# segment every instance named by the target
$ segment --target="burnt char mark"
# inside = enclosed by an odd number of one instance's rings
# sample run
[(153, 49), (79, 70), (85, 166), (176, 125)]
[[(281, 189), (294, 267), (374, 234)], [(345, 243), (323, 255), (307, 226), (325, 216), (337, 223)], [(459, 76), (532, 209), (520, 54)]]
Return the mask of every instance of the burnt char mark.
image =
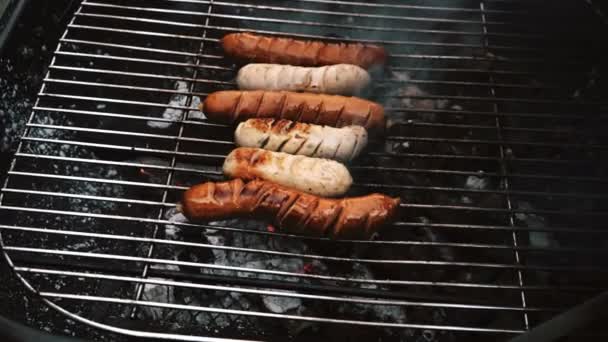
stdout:
[(312, 128), (310, 124), (305, 123), (301, 122), (295, 122), (295, 124), (294, 125), (290, 127), (289, 131), (290, 133), (292, 132), (306, 134), (310, 132), (311, 128)]
[(257, 113), (259, 113), (262, 106), (263, 102), (266, 92), (262, 92), (256, 108), (254, 112)]
[(261, 187), (257, 185), (260, 183), (255, 181), (250, 181), (245, 184), (241, 190), (239, 195), (242, 197), (255, 197)]
[(253, 206), (254, 210), (258, 211), (261, 207), (261, 204), (265, 201), (268, 196), (271, 196), (271, 194), (274, 190), (273, 186), (267, 182), (263, 182), (261, 186), (255, 196), (256, 200)]
[(239, 111), (244, 94), (243, 92), (239, 92), (239, 94), (235, 102), (233, 109), (232, 108), (232, 113), (230, 113), (231, 119), (232, 117), (231, 123), (238, 121), (239, 117)]
[(332, 154), (332, 159), (334, 159), (335, 160), (339, 150), (343, 142), (343, 140), (340, 140), (334, 151), (333, 156)]
[(239, 200), (241, 197), (246, 188), (247, 184), (242, 181), (242, 179), (238, 178), (231, 181), (231, 188), (233, 195), (233, 196), (232, 200), (235, 205), (239, 205)]
[(260, 148), (264, 149), (267, 145), (269, 142), (271, 137), (269, 136), (271, 135), (267, 135), (263, 141), (261, 142), (260, 147)]
[(361, 137), (360, 135), (356, 134), (355, 137), (355, 141), (349, 157), (348, 156), (347, 160), (350, 161), (354, 160), (357, 149), (360, 143)]
[(249, 163), (250, 167), (254, 167), (260, 165), (268, 164), (272, 158), (271, 155), (268, 151), (257, 149), (248, 149), (250, 150), (246, 152), (246, 157), (242, 160), (246, 160), (250, 162)]
[(371, 127), (370, 126), (370, 122), (372, 117), (373, 108), (373, 105), (371, 104), (370, 103), (369, 108), (367, 114), (365, 118), (363, 126), (367, 128)]
[(285, 111), (285, 107), (287, 100), (288, 94), (284, 92), (281, 95), (281, 103), (278, 109), (277, 114), (279, 119), (283, 118), (285, 114), (284, 111)]
[[(309, 229), (309, 224), (313, 217), (315, 212), (319, 207), (322, 199), (318, 198), (319, 197), (314, 196), (315, 200), (315, 203), (308, 212), (306, 216), (302, 218), (300, 225), (302, 227), (306, 229)], [(313, 196), (311, 195), (306, 195), (309, 196)]]
[(270, 141), (270, 136), (269, 132), (275, 120), (271, 118), (265, 118), (263, 119), (249, 119), (247, 122), (248, 127), (252, 128), (261, 133), (266, 135), (259, 145), (260, 148), (264, 149)]
[(224, 204), (229, 203), (233, 200), (233, 193), (234, 195), (233, 186), (233, 182), (223, 182), (221, 183), (216, 183), (214, 187), (214, 192), (212, 198), (220, 204)]
[(325, 141), (322, 139), (311, 154), (311, 156), (317, 156), (318, 151), (323, 143)]
[(314, 120), (311, 121), (315, 124), (319, 124), (319, 120), (322, 115), (322, 114), (324, 111), (324, 101), (326, 100), (323, 100), (319, 101), (319, 104), (317, 108), (317, 112)]
[(338, 201), (337, 206), (337, 210), (334, 211), (334, 215), (328, 222), (324, 228), (323, 237), (331, 238), (331, 237), (335, 236), (337, 231), (339, 231), (338, 227), (340, 218), (345, 209), (342, 201)]
[(281, 208), (278, 213), (276, 217), (276, 222), (281, 223), (279, 222), (283, 222), (284, 219), (286, 214), (288, 213), (292, 206), (302, 195), (301, 193), (294, 193), (296, 194), (290, 197), (292, 198), (282, 204)]
[(283, 134), (290, 131), (292, 127), (295, 124), (294, 121), (283, 119), (279, 119), (281, 120), (276, 120), (271, 124), (271, 128), (270, 130), (274, 133), (279, 134)]
[(264, 150), (256, 148), (241, 147), (234, 150), (231, 153), (237, 164), (246, 163), (249, 167), (253, 167), (257, 165), (265, 164), (269, 162), (271, 158), (270, 153)]
[(291, 140), (291, 138), (287, 138), (289, 139), (286, 139), (278, 146), (276, 150), (280, 152), (283, 152), (283, 149), (286, 144)]
[(296, 117), (295, 116), (294, 121), (298, 122), (300, 121), (306, 106), (306, 103), (303, 101), (299, 104), (298, 109), (298, 113)]
[(208, 192), (207, 195), (209, 199), (215, 199), (216, 182), (210, 182), (206, 184), (208, 184), (208, 189), (207, 187)]
[[(346, 106), (346, 104), (343, 104), (340, 109), (336, 118), (335, 128), (336, 127), (341, 127), (345, 125), (341, 122), (342, 116), (345, 110)], [(346, 124), (348, 124), (347, 122)]]
[(300, 151), (306, 143), (307, 143), (308, 139), (303, 139), (302, 142), (298, 148), (294, 151), (293, 155), (298, 155)]
[(240, 205), (243, 205), (243, 203), (247, 203), (252, 205), (246, 209), (251, 210), (255, 207), (255, 203), (263, 190), (264, 190), (264, 184), (266, 183), (257, 180), (253, 180), (246, 183), (242, 190), (239, 197)]
[(273, 220), (278, 222), (279, 215), (284, 209), (292, 196), (290, 196), (290, 192), (276, 187), (272, 187), (267, 191), (265, 192), (256, 206), (258, 214), (263, 215), (261, 216), (271, 217)]
[(249, 126), (259, 131), (265, 132), (269, 130), (274, 125), (276, 120), (272, 118), (258, 118), (254, 119), (250, 119), (247, 123)]

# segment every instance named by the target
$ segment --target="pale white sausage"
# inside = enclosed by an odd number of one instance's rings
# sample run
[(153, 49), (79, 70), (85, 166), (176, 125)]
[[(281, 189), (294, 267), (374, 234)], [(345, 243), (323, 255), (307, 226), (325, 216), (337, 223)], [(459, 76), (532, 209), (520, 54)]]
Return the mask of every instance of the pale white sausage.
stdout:
[(238, 147), (256, 147), (268, 150), (320, 158), (326, 158), (346, 162), (350, 161), (357, 157), (363, 148), (367, 145), (368, 139), (367, 131), (362, 126), (347, 126), (340, 128), (297, 122), (281, 119), (250, 119), (239, 124), (235, 132), (235, 141)]
[(238, 71), (236, 81), (240, 90), (280, 90), (345, 95), (357, 95), (370, 83), (370, 76), (367, 71), (356, 65), (341, 64), (318, 67), (304, 67), (275, 64), (247, 64)]
[(240, 178), (244, 180), (260, 179), (267, 180), (291, 188), (323, 197), (334, 197), (343, 195), (349, 190), (353, 180), (347, 168), (341, 163), (328, 159), (314, 158), (298, 155), (292, 155), (285, 153), (268, 151), (262, 149), (241, 147), (234, 150), (226, 157), (223, 167), (224, 174), (230, 178)]

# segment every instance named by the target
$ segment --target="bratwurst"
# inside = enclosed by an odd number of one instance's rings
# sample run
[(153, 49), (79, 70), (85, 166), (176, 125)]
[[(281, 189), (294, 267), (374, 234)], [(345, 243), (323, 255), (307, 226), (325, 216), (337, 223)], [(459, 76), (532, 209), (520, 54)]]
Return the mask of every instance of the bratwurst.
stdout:
[(240, 178), (246, 180), (251, 180), (257, 178), (267, 180), (301, 191), (324, 197), (333, 197), (340, 196), (346, 193), (352, 184), (352, 178), (347, 168), (342, 164), (329, 159), (313, 158), (299, 155), (295, 156), (285, 153), (269, 151), (257, 148), (240, 147), (233, 150), (226, 158), (223, 165), (223, 173), (230, 178)]
[(369, 84), (371, 79), (367, 71), (355, 65), (341, 64), (318, 67), (305, 67), (275, 64), (249, 64), (239, 69), (236, 79), (237, 87), (242, 90), (269, 90), (302, 91), (316, 93), (347, 95), (353, 95), (360, 94)]
[(344, 63), (357, 65), (367, 69), (372, 66), (385, 64), (387, 56), (385, 49), (377, 45), (354, 43), (333, 43), (258, 35), (249, 33), (232, 33), (223, 37), (220, 44), (227, 55), (240, 59), (253, 62), (287, 64), (306, 66), (318, 66)]
[(327, 158), (347, 163), (357, 157), (363, 148), (367, 145), (368, 139), (367, 131), (362, 126), (347, 126), (340, 128), (310, 124), (281, 119), (250, 119), (239, 124), (234, 134), (236, 145), (243, 147), (255, 147), (267, 150), (319, 158)]
[(282, 91), (278, 92), (272, 91), (216, 91), (207, 96), (202, 105), (202, 110), (210, 120), (222, 123), (235, 123), (252, 118), (274, 118), (337, 127), (356, 125), (365, 127), (370, 133), (384, 131), (385, 121), (384, 109), (380, 104), (354, 97), (348, 97), (333, 95), (288, 92)]
[(341, 239), (369, 239), (379, 228), (393, 219), (398, 211), (400, 199), (378, 194), (342, 199), (327, 199), (304, 193), (268, 181), (256, 180), (245, 182), (239, 178), (225, 182), (209, 182), (193, 186), (184, 193), (180, 208), (184, 215), (191, 221), (203, 221), (218, 220), (236, 217), (248, 217), (271, 220), (282, 232), (287, 233)]

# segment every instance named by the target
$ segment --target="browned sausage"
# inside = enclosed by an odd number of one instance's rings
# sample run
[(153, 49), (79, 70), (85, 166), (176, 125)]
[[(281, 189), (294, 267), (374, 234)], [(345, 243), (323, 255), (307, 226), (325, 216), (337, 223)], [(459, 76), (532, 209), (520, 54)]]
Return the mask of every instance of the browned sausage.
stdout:
[(282, 232), (296, 234), (344, 239), (369, 239), (379, 228), (393, 219), (396, 215), (401, 200), (380, 194), (371, 194), (366, 196), (340, 199), (327, 199), (304, 193), (266, 181), (254, 180), (245, 183), (240, 178), (225, 182), (209, 182), (193, 186), (184, 193), (181, 208), (184, 215), (191, 221), (200, 221), (219, 220), (234, 217), (251, 217), (271, 220)]
[(304, 66), (317, 66), (339, 64), (343, 63), (357, 65), (367, 69), (374, 65), (381, 65), (385, 64), (387, 57), (385, 49), (377, 45), (354, 43), (328, 43), (317, 41), (305, 40), (258, 35), (249, 33), (233, 33), (222, 37), (221, 44), (226, 54), (235, 58), (253, 62), (285, 64)]
[(223, 123), (236, 123), (252, 118), (274, 118), (337, 127), (342, 127), (352, 125), (364, 126), (370, 133), (383, 131), (385, 125), (384, 110), (380, 104), (354, 97), (347, 97), (335, 95), (331, 95), (275, 91), (219, 91), (209, 94), (202, 105), (202, 110), (210, 120)]

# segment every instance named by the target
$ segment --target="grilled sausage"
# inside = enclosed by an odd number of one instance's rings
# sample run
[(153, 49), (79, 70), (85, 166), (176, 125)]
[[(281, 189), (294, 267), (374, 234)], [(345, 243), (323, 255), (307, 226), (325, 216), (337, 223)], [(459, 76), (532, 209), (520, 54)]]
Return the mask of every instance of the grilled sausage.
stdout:
[(264, 36), (247, 33), (234, 33), (223, 36), (221, 44), (226, 54), (236, 58), (253, 62), (288, 64), (307, 66), (318, 66), (344, 63), (357, 65), (367, 69), (372, 66), (385, 64), (387, 57), (385, 49), (377, 45), (354, 43), (328, 43), (324, 42)]
[(365, 70), (355, 65), (345, 64), (317, 67), (305, 67), (275, 64), (248, 64), (240, 69), (236, 78), (236, 82), (240, 90), (270, 90), (303, 91), (314, 93), (334, 94), (345, 95), (353, 95), (358, 94), (370, 84), (370, 76)]
[(226, 157), (223, 167), (223, 171), (226, 176), (232, 178), (240, 178), (247, 180), (258, 178), (268, 180), (295, 189), (320, 196), (329, 197), (340, 196), (347, 192), (352, 183), (352, 177), (345, 166), (335, 161), (324, 159), (290, 155), (285, 153), (268, 151), (262, 149), (241, 147), (234, 150)]
[(234, 217), (251, 217), (261, 219), (270, 219), (282, 232), (339, 239), (369, 239), (379, 228), (393, 219), (396, 215), (400, 199), (378, 194), (342, 199), (327, 199), (304, 193), (268, 181), (256, 180), (245, 182), (239, 178), (225, 182), (209, 182), (193, 186), (184, 193), (180, 208), (184, 215), (191, 221), (202, 221), (219, 220)]
[(250, 119), (239, 124), (235, 132), (235, 141), (237, 146), (248, 147), (257, 147), (272, 151), (284, 152), (290, 154), (332, 159), (344, 162), (350, 161), (358, 156), (361, 151), (367, 144), (368, 139), (366, 129), (360, 126), (347, 126), (340, 128), (295, 122), (282, 119)]
[(209, 95), (204, 101), (202, 110), (210, 120), (223, 123), (234, 123), (253, 118), (275, 118), (338, 127), (357, 125), (365, 127), (370, 133), (383, 131), (385, 124), (384, 110), (381, 105), (373, 102), (353, 97), (287, 92), (247, 91), (218, 91)]

